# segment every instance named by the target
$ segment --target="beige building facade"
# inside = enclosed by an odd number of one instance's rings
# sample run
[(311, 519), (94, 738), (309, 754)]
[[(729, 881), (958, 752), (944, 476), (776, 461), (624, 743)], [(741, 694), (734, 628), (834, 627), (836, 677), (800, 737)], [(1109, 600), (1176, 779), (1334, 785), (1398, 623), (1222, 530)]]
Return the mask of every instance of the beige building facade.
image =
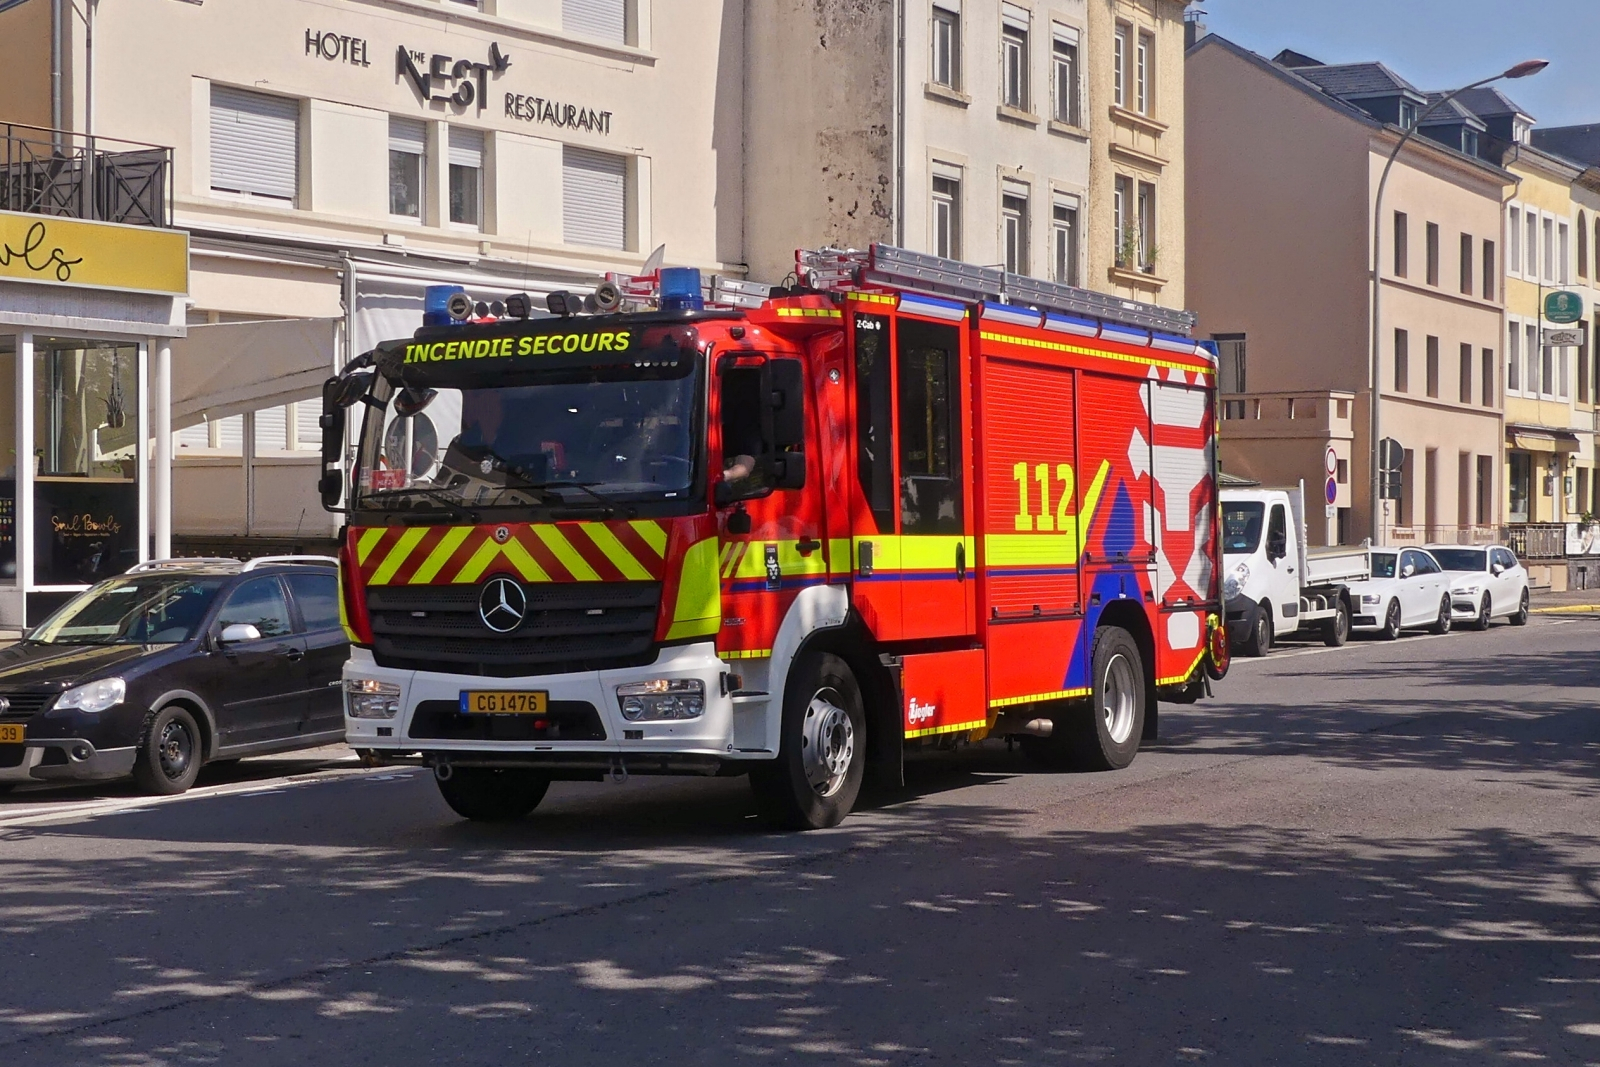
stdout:
[[(1380, 173), (1401, 132), (1394, 125), (1338, 95), (1350, 86), (1392, 96), (1403, 106), (1424, 106), (1427, 98), (1385, 70), (1333, 68), (1290, 54), (1275, 63), (1214, 35), (1192, 47), (1186, 59), (1189, 304), (1200, 315), (1199, 335), (1217, 340), (1221, 356), (1221, 447), (1226, 471), (1272, 484), (1306, 483), (1311, 513), (1324, 490), (1330, 449), (1334, 493), (1326, 543), (1488, 540), (1501, 520), (1501, 200), (1511, 176), (1488, 161), (1420, 137), (1406, 144), (1390, 174), (1379, 226), (1382, 286), (1377, 380), (1370, 361), (1372, 222)], [(1379, 392), (1380, 436), (1398, 439), (1405, 453), (1398, 498), (1375, 517), (1369, 507), (1372, 390)]]

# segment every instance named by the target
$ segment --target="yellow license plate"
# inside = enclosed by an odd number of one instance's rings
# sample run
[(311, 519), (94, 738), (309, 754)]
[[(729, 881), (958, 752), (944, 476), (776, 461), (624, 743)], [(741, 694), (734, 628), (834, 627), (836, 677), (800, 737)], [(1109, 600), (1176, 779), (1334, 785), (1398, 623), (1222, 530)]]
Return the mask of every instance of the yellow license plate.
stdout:
[(21, 724), (0, 724), (0, 744), (22, 744), (25, 739), (25, 726)]
[(462, 691), (461, 696), (461, 713), (466, 714), (546, 714), (549, 695), (544, 691)]

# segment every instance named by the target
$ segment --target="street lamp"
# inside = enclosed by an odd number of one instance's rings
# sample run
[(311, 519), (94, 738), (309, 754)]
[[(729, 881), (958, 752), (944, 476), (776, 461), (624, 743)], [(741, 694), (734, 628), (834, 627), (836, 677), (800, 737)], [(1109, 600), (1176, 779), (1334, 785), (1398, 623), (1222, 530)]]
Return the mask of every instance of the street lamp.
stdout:
[(1547, 59), (1530, 59), (1518, 63), (1499, 74), (1469, 84), (1447, 93), (1426, 108), (1407, 126), (1389, 154), (1378, 183), (1373, 212), (1371, 281), (1370, 410), (1369, 470), (1370, 478), (1370, 510), (1374, 545), (1382, 541), (1379, 516), (1382, 502), (1380, 460), (1381, 422), (1380, 310), (1381, 302), (1381, 221), (1384, 192), (1391, 168), (1401, 150), (1428, 116), (1466, 91), (1501, 80), (1520, 79), (1540, 72), (1550, 64)]

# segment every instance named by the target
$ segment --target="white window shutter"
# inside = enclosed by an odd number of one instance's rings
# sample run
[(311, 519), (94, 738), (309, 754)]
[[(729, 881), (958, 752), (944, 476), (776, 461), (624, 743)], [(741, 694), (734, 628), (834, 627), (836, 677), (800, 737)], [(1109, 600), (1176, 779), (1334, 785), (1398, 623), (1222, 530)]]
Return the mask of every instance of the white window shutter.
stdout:
[(484, 146), (483, 131), (452, 126), (449, 131), (449, 164), (481, 169), (483, 164)]
[(615, 44), (626, 44), (626, 0), (562, 0), (563, 29), (568, 32), (579, 34)]
[(214, 85), (211, 92), (211, 187), (216, 190), (250, 194), (293, 202), (297, 193), (298, 157), (298, 135), (300, 104), (298, 100)]
[(626, 159), (620, 156), (567, 146), (563, 156), (563, 222), (565, 243), (622, 250), (626, 247)]
[(1026, 6), (1006, 1), (1001, 4), (1002, 21), (1004, 25), (1026, 32), (1030, 28), (1031, 12)]
[(424, 121), (392, 115), (390, 119), (389, 146), (391, 150), (420, 155), (425, 155), (426, 137), (426, 126)]

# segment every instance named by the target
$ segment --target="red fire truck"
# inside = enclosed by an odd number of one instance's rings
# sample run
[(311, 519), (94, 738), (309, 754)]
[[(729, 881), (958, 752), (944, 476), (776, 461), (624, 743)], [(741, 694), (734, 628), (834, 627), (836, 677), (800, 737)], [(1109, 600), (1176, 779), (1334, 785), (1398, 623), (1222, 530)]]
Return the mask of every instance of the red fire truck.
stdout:
[[(1188, 337), (1187, 314), (879, 245), (867, 251), (800, 252), (795, 284), (781, 289), (712, 278), (708, 300), (698, 271), (678, 269), (548, 298), (548, 315), (521, 294), (490, 304), (450, 291), (429, 294), (428, 326), (357, 359), (325, 390), (323, 502), (347, 515), (341, 549), (342, 611), (354, 648), (343, 677), (349, 743), (372, 758), (429, 765), (448, 804), (468, 819), (520, 818), (538, 804), (551, 781), (647, 774), (749, 775), (760, 804), (775, 822), (800, 829), (836, 825), (852, 808), (865, 777), (898, 784), (905, 750), (1007, 735), (1047, 766), (1121, 769), (1156, 731), (1158, 700), (1195, 701), (1228, 666), (1219, 609), (1213, 355)], [(345, 411), (363, 411), (352, 461), (345, 448)]]

